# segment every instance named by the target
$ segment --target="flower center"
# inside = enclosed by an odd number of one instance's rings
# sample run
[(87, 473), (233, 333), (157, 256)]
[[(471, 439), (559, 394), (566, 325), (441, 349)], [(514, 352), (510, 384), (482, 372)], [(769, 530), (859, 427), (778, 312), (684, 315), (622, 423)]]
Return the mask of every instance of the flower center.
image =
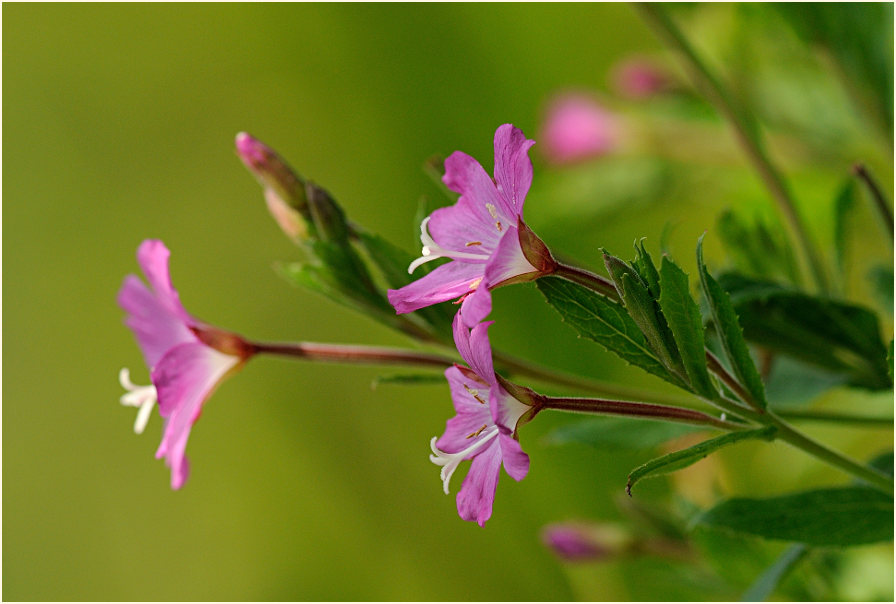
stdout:
[[(421, 241), (423, 245), (421, 253), (421, 257), (416, 259), (409, 265), (408, 272), (410, 274), (419, 266), (425, 263), (438, 258), (445, 257), (457, 260), (467, 259), (470, 260), (487, 260), (488, 256), (488, 252), (484, 253), (476, 253), (447, 250), (438, 245), (429, 234), (427, 228), (430, 217), (426, 217), (421, 223)], [(483, 244), (479, 241), (472, 241), (465, 244), (466, 247), (477, 248)]]
[(120, 384), (128, 392), (120, 397), (120, 401), (122, 405), (134, 407), (138, 407), (139, 409), (134, 426), (135, 433), (141, 434), (145, 428), (152, 410), (157, 400), (157, 393), (156, 389), (153, 385), (143, 386), (136, 385), (131, 382), (128, 368), (124, 368), (120, 370), (119, 377)]
[[(486, 432), (483, 436), (468, 447), (456, 453), (446, 453), (436, 447), (437, 437), (433, 437), (431, 441), (431, 449), (434, 455), (430, 455), (430, 460), (437, 465), (442, 466), (440, 476), (443, 482), (443, 489), (445, 494), (449, 494), (449, 484), (451, 477), (461, 462), (467, 458), (472, 457), (499, 433), (498, 427), (494, 426), (490, 431)], [(486, 426), (484, 426), (478, 432), (471, 435), (467, 438), (472, 438), (482, 433)]]

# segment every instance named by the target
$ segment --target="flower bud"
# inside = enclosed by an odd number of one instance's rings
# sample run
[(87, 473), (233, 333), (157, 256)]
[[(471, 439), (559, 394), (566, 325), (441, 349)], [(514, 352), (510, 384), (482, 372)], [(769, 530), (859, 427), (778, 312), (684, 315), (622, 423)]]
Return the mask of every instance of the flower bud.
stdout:
[(547, 546), (558, 556), (568, 561), (602, 561), (628, 552), (635, 539), (620, 526), (613, 524), (556, 523), (546, 526), (542, 531), (542, 541)]
[(549, 162), (557, 164), (571, 163), (606, 154), (616, 149), (619, 142), (619, 125), (615, 116), (590, 96), (583, 94), (566, 94), (557, 97), (549, 103), (541, 129), (540, 144), (541, 152)]
[(615, 92), (624, 98), (633, 99), (645, 99), (666, 91), (672, 87), (672, 81), (668, 74), (650, 60), (640, 57), (630, 57), (619, 62), (613, 69), (611, 75), (611, 85)]
[(269, 211), (283, 231), (296, 243), (308, 238), (311, 218), (306, 197), (304, 180), (292, 170), (282, 157), (269, 147), (245, 132), (241, 132), (236, 137), (235, 143), (237, 152), (243, 162), (263, 187), (266, 201)]

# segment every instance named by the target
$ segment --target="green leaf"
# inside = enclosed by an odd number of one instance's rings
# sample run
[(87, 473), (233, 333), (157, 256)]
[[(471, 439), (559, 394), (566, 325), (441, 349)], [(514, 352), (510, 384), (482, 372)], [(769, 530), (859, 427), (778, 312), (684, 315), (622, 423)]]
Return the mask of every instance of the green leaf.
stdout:
[(643, 243), (643, 238), (635, 244), (636, 257), (632, 265), (648, 286), (649, 291), (653, 298), (659, 300), (661, 293), (660, 275), (655, 266), (650, 255), (645, 249)]
[(691, 296), (687, 276), (680, 267), (667, 257), (663, 257), (659, 277), (659, 281), (662, 293), (659, 299), (661, 309), (667, 323), (673, 334), (691, 385), (695, 392), (713, 400), (717, 393), (710, 379), (707, 366), (703, 326), (698, 306)]
[(842, 372), (838, 372), (805, 363), (786, 355), (775, 355), (766, 382), (766, 392), (776, 409), (785, 408), (791, 408), (804, 405), (832, 388), (845, 384), (849, 381), (849, 376)]
[(580, 285), (555, 277), (545, 277), (537, 281), (537, 286), (548, 302), (560, 315), (563, 320), (574, 328), (580, 335), (597, 342), (626, 361), (682, 388), (687, 388), (686, 384), (679, 378), (671, 373), (662, 365), (648, 345), (641, 330), (622, 306)]
[(770, 539), (800, 542), (810, 546), (848, 546), (892, 540), (894, 528), (893, 521), (894, 508), (892, 498), (873, 488), (857, 486), (815, 490), (765, 499), (737, 498), (725, 501), (700, 515), (695, 521), (699, 524)]
[(871, 467), (885, 473), (889, 476), (894, 476), (894, 452), (891, 450), (880, 454), (874, 457), (868, 464)]
[(403, 385), (422, 385), (443, 384), (447, 383), (443, 374), (427, 374), (415, 373), (413, 374), (398, 374), (377, 376), (371, 384), (374, 389), (382, 384)]
[(823, 48), (836, 65), (835, 71), (844, 81), (846, 90), (850, 93), (860, 112), (876, 121), (882, 132), (892, 143), (893, 123), (893, 5), (889, 3), (774, 3), (774, 7), (781, 12), (796, 32), (806, 40)]
[[(415, 258), (379, 235), (362, 232), (358, 234), (359, 243), (372, 262), (379, 270), (390, 288), (399, 289), (427, 274), (430, 269), (425, 265), (419, 266), (413, 275), (408, 273), (407, 268)], [(438, 304), (415, 311), (418, 316), (445, 336), (450, 338), (450, 330), (455, 308), (445, 304)]]
[(601, 449), (617, 450), (621, 449), (638, 450), (650, 449), (670, 440), (703, 429), (697, 426), (676, 423), (638, 419), (611, 417), (597, 417), (577, 421), (554, 429), (544, 438), (547, 444), (557, 446), (574, 443), (587, 445)]
[(391, 308), (382, 292), (376, 287), (371, 278), (366, 266), (353, 248), (347, 242), (335, 242), (320, 240), (312, 242), (311, 247), (312, 253), (319, 261), (321, 265), (309, 265), (311, 271), (317, 273), (318, 277), (324, 281), (335, 291), (346, 297), (353, 299), (363, 306), (369, 306), (373, 308), (386, 309)]
[[(685, 373), (673, 336), (660, 312), (657, 303), (648, 288), (647, 284), (632, 267), (620, 259), (610, 255), (604, 251), (604, 260), (625, 307), (631, 317), (644, 335), (650, 347), (664, 366), (677, 375), (684, 377)], [(658, 278), (656, 288), (659, 289)]]
[(750, 341), (774, 351), (785, 353), (803, 361), (846, 376), (850, 384), (871, 389), (888, 389), (892, 384), (886, 361), (886, 349), (880, 335), (879, 321), (873, 312), (864, 307), (810, 295), (772, 283), (752, 279), (734, 274), (720, 276), (721, 283), (730, 294), (744, 330), (744, 336)]
[(760, 429), (732, 432), (703, 442), (683, 450), (677, 451), (652, 460), (635, 469), (629, 474), (626, 489), (630, 496), (632, 487), (643, 478), (659, 476), (687, 467), (706, 457), (721, 448), (749, 439), (762, 439), (771, 440), (776, 430), (773, 426)]
[(872, 292), (881, 307), (882, 307), (892, 314), (894, 305), (894, 275), (892, 267), (880, 265), (875, 265), (868, 271), (868, 278), (871, 284)]
[(851, 216), (857, 207), (856, 198), (856, 185), (853, 178), (849, 178), (839, 191), (834, 204), (834, 243), (836, 262), (841, 275), (845, 275), (847, 255), (847, 236)]
[(718, 234), (737, 267), (747, 274), (770, 278), (781, 278), (792, 282), (797, 279), (797, 269), (791, 249), (782, 239), (779, 231), (772, 232), (762, 221), (757, 219), (753, 225), (748, 223), (732, 211), (728, 210), (720, 215), (717, 221)]
[(708, 304), (726, 356), (739, 381), (751, 395), (755, 404), (762, 408), (767, 406), (763, 383), (748, 350), (737, 315), (727, 293), (719, 285), (709, 273), (704, 264), (702, 246), (703, 236), (700, 236), (697, 248), (697, 259), (703, 292)]
[(783, 578), (803, 559), (808, 552), (808, 548), (803, 544), (795, 544), (788, 547), (772, 565), (764, 572), (757, 579), (743, 595), (740, 601), (751, 602), (764, 601), (769, 598)]

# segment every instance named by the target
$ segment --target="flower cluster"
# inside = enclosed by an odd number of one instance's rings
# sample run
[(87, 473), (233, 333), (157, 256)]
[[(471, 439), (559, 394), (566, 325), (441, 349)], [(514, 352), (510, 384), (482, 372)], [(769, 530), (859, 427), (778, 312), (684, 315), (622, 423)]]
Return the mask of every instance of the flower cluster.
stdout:
[(461, 305), (452, 325), (457, 350), (469, 367), (456, 365), (445, 371), (457, 415), (448, 421), (443, 436), (431, 439), (432, 461), (442, 467), (441, 476), (446, 495), (451, 476), (463, 460), (473, 461), (456, 499), (460, 517), (483, 525), (491, 515), (501, 465), (517, 481), (528, 473), (529, 459), (516, 440), (518, 423), (533, 409), (509, 394), (495, 374), (487, 331), (492, 322), (482, 322), (491, 311), (491, 289), (502, 285), (531, 280), (553, 272), (557, 265), (546, 246), (522, 220), (523, 205), (532, 181), (533, 169), (528, 152), (534, 143), (510, 123), (498, 127), (494, 140), (494, 179), (470, 156), (458, 150), (446, 159), (443, 181), (449, 189), (461, 195), (455, 205), (435, 211), (421, 223), (422, 255), (409, 266), (409, 273), (424, 263), (441, 257), (451, 260), (420, 279), (400, 289), (388, 291), (389, 300), (399, 314), (457, 298)]

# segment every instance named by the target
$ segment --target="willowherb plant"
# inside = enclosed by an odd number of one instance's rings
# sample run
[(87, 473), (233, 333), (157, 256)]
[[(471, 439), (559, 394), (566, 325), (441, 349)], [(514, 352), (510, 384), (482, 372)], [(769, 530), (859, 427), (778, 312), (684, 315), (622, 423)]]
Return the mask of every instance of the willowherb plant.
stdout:
[[(419, 344), (443, 348), (444, 355), (406, 349), (312, 343), (259, 343), (198, 321), (186, 312), (168, 276), (168, 251), (160, 241), (146, 240), (138, 249), (138, 261), (151, 287), (134, 276), (127, 277), (118, 298), (145, 358), (152, 385), (136, 387), (122, 369), (123, 404), (140, 408), (134, 430), (141, 433), (156, 402), (166, 425), (157, 455), (171, 468), (171, 488), (180, 489), (189, 475), (185, 452), (189, 432), (216, 386), (256, 354), (271, 354), (315, 361), (409, 365), (443, 369), (456, 413), (430, 447), (447, 494), (453, 474), (467, 461), (471, 463), (456, 498), (459, 517), (483, 526), (491, 516), (501, 467), (516, 481), (525, 478), (531, 461), (520, 445), (520, 429), (543, 411), (562, 411), (686, 425), (717, 432), (715, 436), (634, 467), (623, 486), (628, 495), (640, 480), (680, 470), (723, 448), (747, 441), (782, 441), (853, 477), (852, 483), (762, 499), (731, 498), (692, 516), (693, 523), (812, 546), (847, 546), (893, 539), (892, 452), (865, 464), (811, 438), (791, 424), (802, 419), (892, 425), (892, 418), (869, 418), (853, 414), (803, 415), (781, 408), (769, 394), (750, 347), (759, 347), (764, 355), (785, 355), (837, 376), (836, 383), (871, 390), (892, 390), (892, 342), (882, 340), (880, 322), (873, 310), (833, 297), (817, 251), (746, 118), (727, 105), (729, 99), (661, 9), (644, 7), (649, 18), (686, 56), (697, 79), (740, 131), (747, 155), (759, 168), (790, 225), (796, 248), (763, 225), (746, 226), (731, 214), (720, 220), (719, 233), (749, 269), (714, 276), (704, 263), (701, 236), (696, 246), (696, 268), (703, 306), (691, 295), (691, 279), (668, 253), (655, 261), (640, 239), (629, 261), (603, 250), (606, 275), (563, 262), (522, 218), (534, 171), (528, 154), (535, 143), (510, 123), (495, 130), (493, 178), (475, 158), (457, 150), (444, 161), (443, 184), (459, 196), (453, 205), (435, 210), (420, 223), (422, 254), (416, 258), (352, 221), (324, 189), (301, 177), (274, 151), (245, 132), (236, 137), (236, 152), (262, 185), (269, 210), (286, 235), (304, 251), (307, 260), (281, 268), (287, 280), (331, 298), (408, 335)], [(562, 322), (623, 360), (677, 387), (682, 395), (671, 397), (558, 372), (493, 349), (488, 338), (493, 289), (533, 281)], [(544, 541), (566, 558), (575, 559), (652, 551), (691, 555), (679, 541), (625, 534), (580, 524), (551, 527)], [(577, 125), (551, 128), (551, 153), (563, 155), (563, 133), (571, 130), (570, 153), (583, 145)], [(549, 396), (517, 382), (534, 381), (594, 396)], [(867, 170), (856, 172), (870, 188), (893, 234), (888, 205)], [(803, 272), (813, 276), (816, 292), (796, 285)]]

